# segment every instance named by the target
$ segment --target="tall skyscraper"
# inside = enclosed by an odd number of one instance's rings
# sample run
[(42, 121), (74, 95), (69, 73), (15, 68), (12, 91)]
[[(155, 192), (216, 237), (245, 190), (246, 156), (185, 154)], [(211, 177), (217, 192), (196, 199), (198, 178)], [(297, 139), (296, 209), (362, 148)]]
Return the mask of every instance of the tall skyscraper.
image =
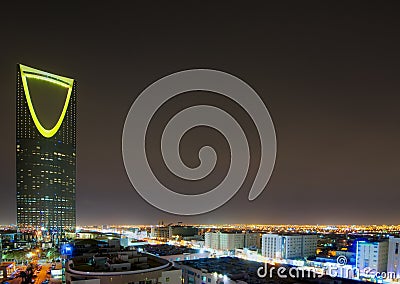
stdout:
[(17, 70), (16, 152), (17, 202), (17, 221), (19, 229), (33, 229), (52, 236), (62, 236), (66, 231), (74, 232), (76, 225), (75, 201), (76, 179), (76, 82), (72, 79), (39, 70), (19, 64)]

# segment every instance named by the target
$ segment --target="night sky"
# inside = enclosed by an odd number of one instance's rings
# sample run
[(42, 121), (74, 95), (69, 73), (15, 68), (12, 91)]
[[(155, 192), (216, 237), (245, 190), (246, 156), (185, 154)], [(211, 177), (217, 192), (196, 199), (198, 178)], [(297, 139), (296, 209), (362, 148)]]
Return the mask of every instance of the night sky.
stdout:
[[(400, 11), (394, 2), (367, 2), (305, 1), (283, 2), (261, 6), (244, 1), (239, 5), (230, 1), (217, 4), (204, 1), (167, 1), (162, 4), (137, 5), (110, 1), (93, 5), (88, 3), (31, 1), (26, 4), (19, 2), (12, 7), (3, 3), (0, 12), (0, 182), (1, 195), (0, 224), (16, 223), (15, 143), (16, 64), (21, 63), (29, 66), (76, 79), (78, 83), (77, 168), (77, 224), (156, 224), (160, 219), (167, 223), (181, 221), (188, 223), (304, 223), (323, 224), (400, 223), (400, 95)], [(252, 175), (257, 169), (257, 140), (253, 126), (241, 109), (211, 93), (198, 92), (176, 98), (165, 106), (154, 121), (150, 147), (152, 166), (167, 185), (177, 185), (176, 191), (187, 193), (204, 192), (220, 181), (228, 165), (229, 153), (226, 142), (218, 132), (202, 128), (196, 129), (185, 135), (182, 144), (183, 159), (188, 165), (196, 166), (197, 149), (206, 143), (215, 146), (219, 156), (217, 167), (209, 179), (192, 186), (175, 178), (167, 172), (159, 156), (159, 137), (167, 119), (186, 106), (207, 101), (233, 112), (251, 139), (252, 161), (250, 175), (237, 195), (224, 206), (210, 213), (193, 217), (183, 217), (164, 213), (145, 202), (132, 187), (124, 170), (121, 151), (122, 128), (129, 108), (141, 91), (154, 81), (174, 72), (192, 68), (208, 68), (224, 71), (243, 79), (258, 92), (270, 111), (277, 133), (278, 151), (275, 169), (266, 190), (253, 203), (247, 200)]]

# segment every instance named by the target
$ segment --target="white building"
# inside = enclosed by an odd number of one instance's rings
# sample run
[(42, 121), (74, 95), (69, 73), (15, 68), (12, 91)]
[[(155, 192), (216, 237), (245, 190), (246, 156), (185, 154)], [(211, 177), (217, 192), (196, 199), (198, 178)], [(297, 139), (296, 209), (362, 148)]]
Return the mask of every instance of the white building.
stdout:
[(238, 248), (242, 248), (244, 247), (245, 239), (245, 234), (243, 233), (236, 233), (214, 232), (206, 232), (205, 235), (205, 248), (209, 248), (217, 250), (234, 250)]
[(204, 240), (205, 242), (204, 247), (207, 248), (215, 249), (219, 249), (219, 235), (212, 232), (206, 232), (204, 236)]
[(285, 259), (291, 259), (308, 257), (315, 256), (316, 252), (317, 244), (317, 235), (290, 235), (268, 234), (264, 234), (262, 237), (262, 255), (268, 258)]
[(238, 248), (243, 248), (244, 246), (244, 239), (245, 235), (243, 234), (229, 233), (221, 233), (220, 236), (220, 249), (223, 250), (234, 250)]
[(281, 242), (282, 244), (281, 236), (277, 234), (264, 234), (262, 237), (262, 255), (268, 258), (273, 258), (275, 259), (282, 258), (281, 249)]
[(212, 233), (210, 232), (206, 232), (204, 235), (204, 247), (207, 248), (211, 248), (211, 239)]
[(360, 271), (364, 271), (365, 269), (369, 269), (381, 273), (386, 271), (388, 263), (388, 241), (373, 242), (361, 241), (357, 241), (356, 258), (356, 266)]
[(400, 278), (400, 256), (399, 252), (400, 248), (400, 238), (389, 237), (388, 253), (388, 257), (387, 272), (390, 273), (394, 273), (396, 274), (396, 278)]

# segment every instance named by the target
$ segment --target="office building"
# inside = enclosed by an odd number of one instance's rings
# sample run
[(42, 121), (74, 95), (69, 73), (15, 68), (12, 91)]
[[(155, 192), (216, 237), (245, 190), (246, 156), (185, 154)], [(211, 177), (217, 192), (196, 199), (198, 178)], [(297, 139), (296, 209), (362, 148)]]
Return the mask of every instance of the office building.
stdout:
[(396, 278), (400, 278), (400, 253), (399, 255), (400, 238), (389, 237), (388, 252), (388, 257), (387, 272), (390, 273), (394, 273), (396, 274)]
[(389, 243), (386, 239), (381, 241), (376, 241), (372, 242), (366, 241), (358, 241), (356, 247), (356, 267), (361, 271), (368, 269), (373, 270), (380, 273), (382, 272), (386, 272), (387, 267), (388, 263), (388, 253)]
[(243, 248), (244, 246), (244, 234), (240, 233), (220, 233), (219, 243), (220, 249), (221, 250), (234, 250), (238, 248)]
[(182, 238), (195, 236), (198, 235), (198, 228), (191, 226), (176, 225), (174, 226), (169, 226), (169, 238), (178, 237)]
[(274, 234), (266, 234), (262, 235), (262, 251), (261, 249), (262, 256), (275, 259), (279, 259), (282, 258), (281, 247), (282, 239), (280, 235)]
[(151, 232), (150, 236), (153, 238), (166, 240), (167, 239), (178, 238), (182, 238), (192, 237), (198, 235), (198, 228), (192, 226), (174, 225), (160, 225), (152, 227), (151, 228)]
[(217, 232), (206, 232), (204, 236), (204, 240), (205, 242), (204, 247), (207, 248), (218, 250), (220, 249), (220, 241), (219, 243), (220, 238), (220, 234)]
[[(214, 247), (217, 245), (214, 244), (216, 240), (213, 241), (212, 238), (214, 234), (211, 232), (206, 232), (204, 235), (204, 247), (207, 248), (211, 248), (216, 249), (212, 247)], [(217, 241), (217, 242), (219, 246), (219, 241)]]
[(74, 232), (76, 225), (75, 203), (76, 165), (76, 84), (75, 80), (43, 71), (19, 64), (17, 68), (16, 154), (17, 200), (17, 221), (19, 229), (32, 229), (42, 232), (42, 236), (63, 236), (65, 232)]
[(261, 248), (261, 235), (262, 234), (258, 233), (247, 232), (246, 234), (245, 232), (244, 247), (244, 248), (248, 248), (256, 250)]
[(316, 252), (317, 244), (317, 235), (291, 235), (269, 234), (264, 234), (262, 237), (262, 255), (268, 258), (279, 259), (288, 259), (307, 258), (315, 256)]
[(152, 238), (164, 240), (167, 240), (169, 237), (169, 227), (167, 226), (154, 226), (156, 227), (151, 227), (151, 231), (150, 236)]
[(205, 248), (208, 248), (216, 250), (225, 250), (223, 251), (230, 250), (228, 251), (234, 250), (238, 248), (244, 248), (245, 234), (241, 233), (223, 232), (206, 232), (205, 235)]
[(271, 234), (267, 234), (263, 235), (262, 242), (262, 255), (269, 258), (283, 259), (294, 258), (302, 258), (302, 235), (285, 235)]
[(316, 256), (316, 252), (317, 246), (318, 236), (316, 235), (309, 234), (305, 234), (303, 235), (302, 236), (302, 257), (305, 258), (314, 257)]

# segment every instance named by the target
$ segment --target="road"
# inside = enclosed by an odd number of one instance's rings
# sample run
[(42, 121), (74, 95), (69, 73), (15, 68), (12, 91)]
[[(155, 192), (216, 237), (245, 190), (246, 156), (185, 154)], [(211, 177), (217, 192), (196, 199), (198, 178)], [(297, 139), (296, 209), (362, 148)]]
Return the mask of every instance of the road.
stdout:
[[(34, 284), (40, 284), (44, 281), (46, 280), (50, 280), (51, 276), (51, 274), (47, 274), (47, 271), (51, 268), (51, 264), (49, 263), (44, 263), (46, 264), (42, 264), (41, 272), (40, 270), (37, 274), (37, 277), (33, 278), (33, 280), (35, 280)], [(8, 282), (11, 284), (22, 284), (22, 280), (20, 277), (16, 277), (18, 278), (8, 280), (7, 282)], [(25, 270), (25, 267), (19, 267), (22, 271)]]
[(52, 264), (43, 264), (41, 270), (37, 275), (37, 278), (35, 278), (35, 284), (41, 284), (44, 280), (49, 279), (50, 279), (50, 274), (47, 274), (47, 271), (50, 269), (51, 265)]

